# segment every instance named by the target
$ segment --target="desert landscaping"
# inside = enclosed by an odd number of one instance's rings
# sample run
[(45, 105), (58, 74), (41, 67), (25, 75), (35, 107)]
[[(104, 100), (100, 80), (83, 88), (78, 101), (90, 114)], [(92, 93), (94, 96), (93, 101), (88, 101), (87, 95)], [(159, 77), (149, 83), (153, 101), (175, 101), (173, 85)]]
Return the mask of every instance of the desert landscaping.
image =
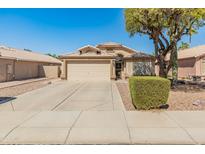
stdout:
[[(205, 110), (205, 89), (201, 88), (197, 86), (191, 85), (193, 86), (178, 86), (177, 88), (173, 89), (170, 90), (170, 92), (167, 104), (169, 105), (168, 109), (165, 110), (168, 110), (172, 111), (176, 110), (180, 111), (187, 110), (185, 111), (200, 110)], [(125, 106), (126, 110), (136, 110), (132, 103), (132, 99), (131, 98), (129, 89), (128, 82), (124, 81), (119, 81), (115, 84), (117, 84), (117, 86), (122, 98), (124, 106)]]

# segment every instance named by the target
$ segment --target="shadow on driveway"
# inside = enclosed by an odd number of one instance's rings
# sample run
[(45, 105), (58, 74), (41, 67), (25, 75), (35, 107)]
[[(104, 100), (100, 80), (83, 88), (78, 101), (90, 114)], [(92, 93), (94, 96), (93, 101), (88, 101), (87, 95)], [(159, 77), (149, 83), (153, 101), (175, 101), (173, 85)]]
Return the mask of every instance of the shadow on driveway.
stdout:
[(15, 97), (0, 97), (0, 104), (3, 104), (15, 99), (17, 98)]

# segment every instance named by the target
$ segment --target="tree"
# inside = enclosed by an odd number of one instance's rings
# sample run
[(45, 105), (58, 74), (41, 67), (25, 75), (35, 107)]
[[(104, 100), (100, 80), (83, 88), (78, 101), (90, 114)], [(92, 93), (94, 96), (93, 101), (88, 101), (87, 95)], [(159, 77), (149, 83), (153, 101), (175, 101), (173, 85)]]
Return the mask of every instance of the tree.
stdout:
[[(177, 79), (178, 66), (177, 59), (177, 44), (183, 36), (191, 36), (196, 33), (199, 28), (205, 25), (205, 9), (191, 9), (169, 8), (161, 8), (157, 9), (125, 9), (125, 15), (126, 29), (128, 33), (129, 33), (131, 37), (137, 34), (143, 35), (147, 35), (153, 42), (155, 50), (156, 63), (159, 67), (159, 75), (162, 77), (166, 77), (170, 69), (172, 69), (173, 79)], [(166, 56), (170, 53), (169, 61), (166, 60)]]
[(49, 53), (45, 54), (47, 55), (55, 58), (58, 58), (58, 55)]
[(185, 42), (181, 42), (181, 44), (178, 48), (178, 50), (182, 50), (185, 49), (190, 48), (190, 44)]

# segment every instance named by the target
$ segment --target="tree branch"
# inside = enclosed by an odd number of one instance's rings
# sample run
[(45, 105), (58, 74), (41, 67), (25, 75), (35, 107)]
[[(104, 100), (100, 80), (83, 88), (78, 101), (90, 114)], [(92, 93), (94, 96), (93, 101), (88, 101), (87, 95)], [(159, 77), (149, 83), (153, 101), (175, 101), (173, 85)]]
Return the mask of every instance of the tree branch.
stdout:
[(165, 50), (165, 46), (160, 38), (158, 38), (160, 46), (162, 50)]
[(166, 44), (166, 46), (169, 46), (169, 42), (168, 41), (165, 37), (163, 33), (160, 31), (160, 33), (159, 31), (160, 35)]

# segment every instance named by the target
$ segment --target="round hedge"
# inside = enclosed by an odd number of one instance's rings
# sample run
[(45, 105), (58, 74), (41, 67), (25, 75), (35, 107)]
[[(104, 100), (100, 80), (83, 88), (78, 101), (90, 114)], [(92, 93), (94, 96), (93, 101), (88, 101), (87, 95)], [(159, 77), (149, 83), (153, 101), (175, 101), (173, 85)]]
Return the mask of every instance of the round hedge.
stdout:
[(135, 76), (129, 78), (129, 84), (132, 100), (132, 101), (134, 105), (137, 109), (148, 109), (157, 108), (164, 104), (166, 104), (168, 99), (170, 88), (170, 81), (167, 79), (159, 77), (141, 76)]

